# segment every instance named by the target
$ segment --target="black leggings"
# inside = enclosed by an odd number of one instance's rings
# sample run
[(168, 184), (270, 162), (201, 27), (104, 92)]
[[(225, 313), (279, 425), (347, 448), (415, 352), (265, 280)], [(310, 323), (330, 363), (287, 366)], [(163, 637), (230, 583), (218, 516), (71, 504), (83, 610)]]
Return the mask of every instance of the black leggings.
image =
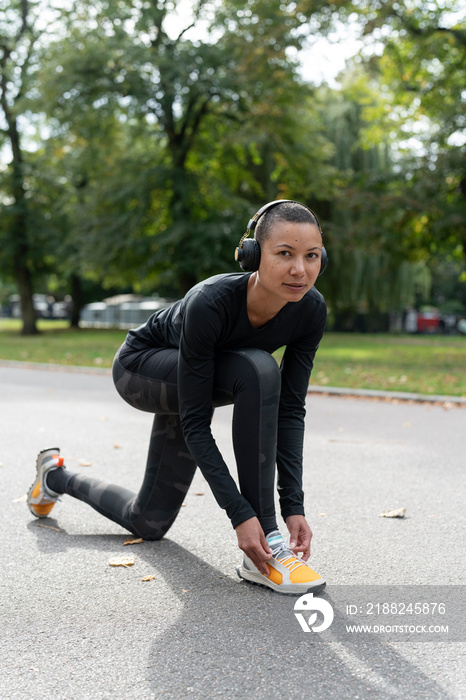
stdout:
[[(144, 478), (139, 494), (135, 494), (121, 487), (60, 469), (51, 471), (47, 478), (48, 487), (59, 493), (66, 493), (87, 503), (100, 513), (138, 536), (148, 540), (159, 540), (168, 530), (175, 520), (192, 480), (196, 466), (184, 440), (178, 413), (177, 374), (178, 349), (149, 349), (137, 351), (124, 344), (117, 353), (113, 366), (113, 376), (116, 387), (122, 398), (135, 408), (155, 414)], [(280, 394), (280, 375), (277, 363), (269, 353), (255, 349), (221, 352), (216, 356), (213, 407), (234, 404), (233, 429), (233, 443), (237, 465), (240, 491), (255, 511), (266, 534), (277, 528), (274, 503), (274, 489), (278, 409)]]

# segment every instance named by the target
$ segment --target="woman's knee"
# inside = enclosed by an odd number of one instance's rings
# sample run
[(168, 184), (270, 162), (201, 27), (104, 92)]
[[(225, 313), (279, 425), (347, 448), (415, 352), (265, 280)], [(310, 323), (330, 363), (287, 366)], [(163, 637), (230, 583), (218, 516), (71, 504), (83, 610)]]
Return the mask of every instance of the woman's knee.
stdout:
[(141, 526), (134, 534), (146, 541), (157, 541), (163, 538), (166, 532), (159, 529), (154, 528), (150, 526)]
[(279, 397), (280, 393), (281, 383), (280, 369), (274, 357), (269, 353), (265, 351), (257, 349), (246, 349), (237, 351), (236, 353), (240, 359), (239, 381), (246, 385), (251, 390), (259, 390), (262, 396), (275, 396)]
[(147, 541), (158, 541), (164, 537), (174, 522), (179, 512), (179, 509), (168, 518), (164, 518), (159, 512), (157, 519), (140, 518), (140, 517), (131, 523), (131, 531), (136, 535)]

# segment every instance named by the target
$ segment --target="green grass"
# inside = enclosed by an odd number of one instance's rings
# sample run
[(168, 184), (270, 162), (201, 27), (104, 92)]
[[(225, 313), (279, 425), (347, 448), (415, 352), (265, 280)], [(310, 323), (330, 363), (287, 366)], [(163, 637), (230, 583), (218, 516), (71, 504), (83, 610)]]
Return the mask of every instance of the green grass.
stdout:
[(440, 394), (466, 397), (466, 337), (389, 335), (351, 334), (340, 334), (328, 333), (324, 337), (316, 357), (311, 383), (320, 386), (332, 386), (410, 392), (425, 394)]
[[(466, 337), (351, 334), (326, 333), (316, 357), (311, 383), (319, 386), (376, 389), (466, 397)], [(65, 322), (39, 321), (40, 334), (36, 336), (19, 336), (20, 322), (13, 320), (0, 318), (0, 360), (9, 360), (109, 368), (116, 351), (126, 336), (126, 330), (110, 330), (92, 329), (70, 330)]]
[(39, 363), (47, 363), (76, 366), (86, 366), (107, 368), (111, 366), (114, 355), (126, 336), (127, 331), (115, 329), (69, 329), (67, 322), (39, 320), (38, 325), (40, 333), (34, 336), (23, 336), (19, 334), (20, 325), (19, 321), (8, 319), (0, 319), (0, 360), (10, 360)]

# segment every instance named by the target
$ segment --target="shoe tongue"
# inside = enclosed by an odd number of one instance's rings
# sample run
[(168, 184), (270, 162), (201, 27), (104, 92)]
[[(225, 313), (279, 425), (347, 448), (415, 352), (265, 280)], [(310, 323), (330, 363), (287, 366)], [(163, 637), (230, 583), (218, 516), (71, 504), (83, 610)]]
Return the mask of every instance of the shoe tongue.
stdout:
[(277, 530), (272, 532), (268, 534), (266, 538), (269, 545), (273, 553), (275, 558), (279, 559), (289, 555), (287, 550), (285, 541), (281, 533)]

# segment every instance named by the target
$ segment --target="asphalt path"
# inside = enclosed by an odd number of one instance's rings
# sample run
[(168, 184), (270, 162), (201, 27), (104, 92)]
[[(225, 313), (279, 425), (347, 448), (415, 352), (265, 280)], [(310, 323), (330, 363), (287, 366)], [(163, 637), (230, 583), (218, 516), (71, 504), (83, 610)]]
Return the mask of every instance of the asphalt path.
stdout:
[[(235, 534), (198, 470), (177, 521), (163, 541), (122, 546), (129, 534), (79, 501), (66, 496), (53, 508), (53, 518), (38, 521), (30, 513), (23, 499), (32, 480), (38, 450), (59, 445), (68, 467), (136, 490), (142, 480), (152, 416), (132, 409), (116, 395), (110, 375), (0, 367), (0, 413), (1, 417), (0, 486), (5, 518), (1, 538), (1, 652), (0, 697), (5, 698), (230, 698), (419, 698), (466, 698), (466, 645), (462, 641), (386, 639), (376, 633), (362, 636), (332, 631), (304, 633), (293, 613), (296, 600), (238, 580), (235, 569), (240, 560)], [(400, 590), (436, 591), (440, 602), (445, 591), (464, 590), (465, 472), (466, 408), (312, 395), (309, 399), (305, 449), (305, 485), (307, 516), (314, 533), (311, 561), (329, 583), (322, 599), (332, 602), (332, 590), (386, 591), (391, 585)], [(217, 410), (213, 424), (214, 435), (229, 464), (235, 465), (231, 445), (231, 408)], [(130, 568), (110, 567), (108, 562), (114, 556), (132, 556), (136, 562)], [(407, 508), (404, 519), (379, 517), (382, 511)]]

